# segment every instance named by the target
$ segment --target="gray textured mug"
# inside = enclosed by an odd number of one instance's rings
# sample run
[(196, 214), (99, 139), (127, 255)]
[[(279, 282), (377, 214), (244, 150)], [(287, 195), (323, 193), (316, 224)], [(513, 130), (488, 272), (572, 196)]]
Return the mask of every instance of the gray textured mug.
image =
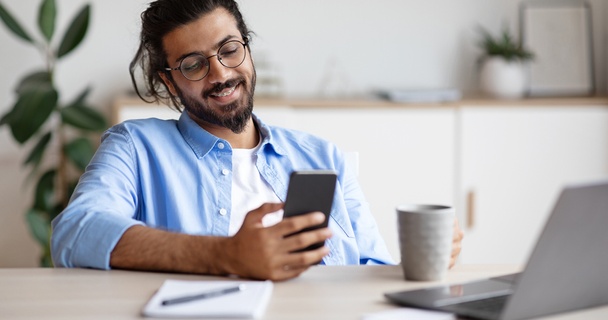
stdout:
[(449, 206), (433, 205), (406, 204), (397, 207), (399, 241), (401, 256), (401, 263), (406, 280), (425, 281), (434, 281), (443, 279), (448, 269), (451, 254), (453, 231), (453, 226), (455, 214), (454, 208)]

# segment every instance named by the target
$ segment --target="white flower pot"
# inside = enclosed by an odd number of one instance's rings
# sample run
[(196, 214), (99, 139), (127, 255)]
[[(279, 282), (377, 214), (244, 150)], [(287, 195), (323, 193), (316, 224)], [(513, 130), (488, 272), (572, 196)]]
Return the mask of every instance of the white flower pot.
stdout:
[(526, 77), (523, 63), (519, 60), (508, 61), (500, 57), (492, 57), (484, 60), (480, 73), (480, 86), (482, 91), (490, 96), (502, 99), (518, 99), (524, 97), (526, 86)]

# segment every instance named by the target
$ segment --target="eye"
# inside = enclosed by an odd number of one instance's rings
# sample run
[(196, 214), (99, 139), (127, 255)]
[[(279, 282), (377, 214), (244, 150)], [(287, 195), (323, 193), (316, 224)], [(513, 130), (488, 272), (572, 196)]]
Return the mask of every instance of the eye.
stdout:
[(181, 64), (181, 69), (185, 72), (190, 73), (198, 71), (204, 68), (206, 59), (204, 57), (200, 56), (192, 56), (184, 59)]
[(220, 52), (219, 55), (224, 57), (228, 57), (235, 54), (239, 51), (239, 48), (240, 44), (236, 43), (228, 43), (223, 46), (222, 47)]
[(185, 71), (193, 71), (201, 68), (201, 62), (199, 61), (195, 61), (192, 63), (188, 64), (184, 64), (182, 65), (182, 69)]

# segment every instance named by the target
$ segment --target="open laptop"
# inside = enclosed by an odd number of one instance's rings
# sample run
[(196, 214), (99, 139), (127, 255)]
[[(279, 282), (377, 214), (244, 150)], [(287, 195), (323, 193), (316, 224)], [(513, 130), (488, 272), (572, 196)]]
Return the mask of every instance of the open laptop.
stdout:
[(566, 187), (562, 192), (529, 259), (524, 271), (519, 274), (480, 280), (466, 283), (409, 291), (386, 293), (385, 297), (393, 303), (407, 306), (446, 311), (467, 317), (479, 319), (526, 319), (551, 314), (608, 304), (608, 182)]

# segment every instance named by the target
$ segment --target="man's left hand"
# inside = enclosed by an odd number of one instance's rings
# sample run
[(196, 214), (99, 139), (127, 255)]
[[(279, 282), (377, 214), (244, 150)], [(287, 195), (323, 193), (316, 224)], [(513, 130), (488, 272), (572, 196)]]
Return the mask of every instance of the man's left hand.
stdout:
[(450, 269), (454, 266), (461, 251), (462, 245), (461, 243), (464, 236), (464, 234), (462, 230), (461, 230), (459, 226), (458, 219), (456, 218), (455, 217), (453, 231), (453, 236), (452, 249), (450, 262), (449, 267)]

